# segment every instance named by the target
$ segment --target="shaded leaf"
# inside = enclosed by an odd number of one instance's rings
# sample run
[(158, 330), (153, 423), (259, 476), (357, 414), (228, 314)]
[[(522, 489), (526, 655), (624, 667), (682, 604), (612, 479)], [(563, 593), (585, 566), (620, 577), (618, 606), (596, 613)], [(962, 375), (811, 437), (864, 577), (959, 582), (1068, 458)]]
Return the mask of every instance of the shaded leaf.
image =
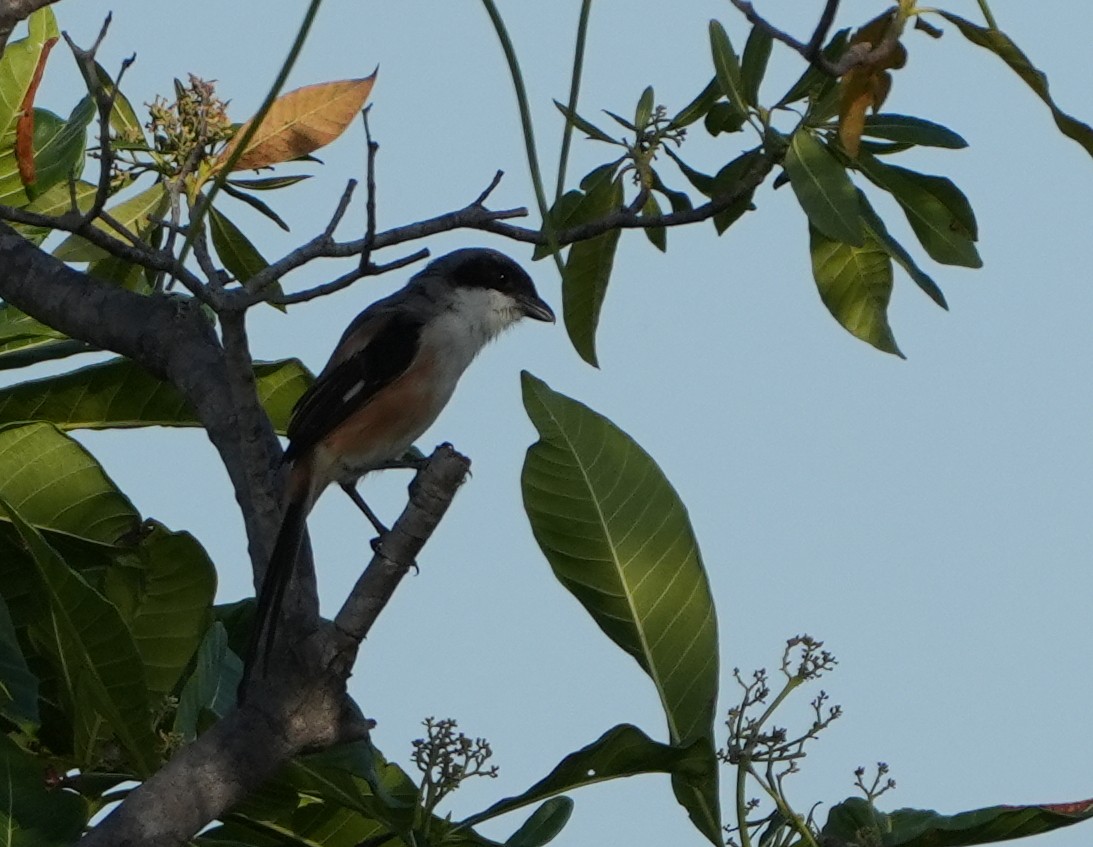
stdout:
[[(73, 197), (77, 209), (85, 213), (93, 204), (96, 192), (96, 186), (84, 180), (78, 180), (71, 186), (66, 179), (38, 195), (25, 206), (26, 210), (46, 215), (58, 216), (73, 210)], [(12, 225), (22, 236), (36, 245), (40, 245), (53, 230), (47, 227), (33, 227), (28, 225), (13, 223)]]
[[(0, 390), (0, 424), (37, 420), (51, 422), (62, 430), (120, 428), (151, 426), (202, 426), (184, 399), (171, 385), (153, 376), (128, 359), (119, 358), (53, 377), (17, 384)], [(255, 363), (255, 374), (260, 401), (278, 432), (284, 434), (293, 406), (314, 379), (298, 359)]]
[[(359, 114), (373, 87), (376, 77), (374, 73), (365, 78), (323, 83), (303, 87), (283, 95), (274, 102), (245, 150), (232, 167), (233, 171), (257, 169), (292, 160), (315, 151), (335, 140)], [(252, 124), (245, 123), (217, 158), (216, 165), (223, 168)]]
[[(138, 237), (145, 237), (167, 210), (169, 200), (165, 184), (157, 182), (148, 188), (106, 210), (114, 220)], [(67, 237), (52, 253), (57, 259), (67, 262), (88, 262), (108, 257), (109, 253), (74, 234)], [(93, 226), (114, 237), (120, 237), (116, 231), (102, 220), (94, 220)]]
[(159, 523), (150, 522), (135, 553), (140, 566), (110, 569), (105, 595), (117, 607), (130, 630), (144, 665), (148, 689), (154, 694), (170, 694), (193, 657), (211, 621), (212, 600), (216, 589), (215, 568), (202, 546), (188, 532), (172, 533)]
[(814, 278), (822, 300), (834, 318), (852, 334), (879, 349), (904, 358), (897, 345), (888, 322), (887, 311), (892, 291), (893, 275), (891, 260), (886, 250), (871, 237), (864, 238), (861, 246), (855, 246), (831, 239), (810, 224), (810, 248)]
[(1028, 58), (1007, 35), (999, 30), (980, 27), (961, 17), (951, 13), (938, 10), (938, 14), (955, 25), (968, 40), (995, 53), (1023, 80), (1050, 109), (1056, 125), (1063, 134), (1080, 144), (1089, 154), (1093, 156), (1093, 128), (1061, 110), (1050, 96), (1047, 76), (1034, 66)]
[(612, 728), (595, 741), (567, 756), (543, 779), (519, 795), (502, 799), (485, 810), (467, 818), (462, 824), (474, 825), (512, 811), (580, 787), (608, 780), (650, 773), (699, 773), (703, 771), (706, 752), (701, 742), (681, 747), (656, 742), (635, 726), (623, 724)]
[(978, 236), (976, 219), (966, 196), (947, 178), (920, 173), (885, 163), (863, 153), (858, 162), (859, 169), (877, 186), (889, 192), (900, 205), (920, 242), (931, 258), (941, 263), (973, 268), (982, 267), (982, 262), (974, 244)]
[(633, 658), (652, 679), (662, 703), (673, 745), (702, 740), (710, 768), (698, 781), (673, 779), (676, 795), (703, 834), (719, 844), (719, 818), (712, 723), (718, 683), (718, 651), (714, 605), (696, 541), (684, 505), (653, 459), (613, 423), (584, 405), (551, 390), (546, 384), (524, 371), (522, 381), (525, 408), (541, 437), (528, 451), (522, 474), (523, 501), (535, 536), (559, 581), (577, 598), (608, 637)]
[(75, 108), (66, 122), (46, 110), (37, 110), (33, 146), (33, 153), (36, 169), (36, 178), (31, 185), (27, 185), (28, 195), (32, 202), (56, 186), (62, 188), (68, 197), (63, 209), (71, 208), (72, 189), (69, 185), (70, 180), (78, 179), (83, 168), (87, 127), (95, 113), (94, 103), (85, 97)]
[(808, 130), (800, 129), (793, 134), (783, 165), (799, 202), (809, 219), (810, 224), (834, 240), (861, 247), (863, 242), (856, 190), (843, 167), (821, 143)]
[(236, 691), (242, 679), (243, 663), (228, 645), (228, 636), (223, 624), (217, 621), (205, 632), (198, 649), (193, 670), (181, 692), (172, 730), (187, 742), (196, 737), (201, 727), (202, 716), (207, 713), (212, 721), (219, 718), (236, 706)]
[(743, 93), (746, 100), (750, 105), (758, 107), (760, 86), (766, 71), (767, 65), (772, 51), (773, 39), (770, 33), (762, 27), (753, 26), (745, 45), (741, 61), (741, 72)]
[(967, 147), (967, 143), (961, 136), (945, 126), (920, 118), (898, 114), (882, 113), (866, 117), (863, 128), (863, 135), (885, 139), (905, 144), (954, 149), (961, 149)]
[[(666, 252), (666, 228), (662, 226), (650, 226), (644, 228), (644, 232), (649, 241), (661, 252)], [(662, 211), (654, 195), (650, 193), (641, 211), (642, 217), (662, 217)]]
[(90, 814), (86, 801), (79, 794), (48, 788), (43, 777), (43, 761), (22, 750), (7, 737), (0, 737), (0, 797), (4, 798), (0, 806), (0, 842), (6, 847), (69, 847), (78, 840)]
[[(140, 659), (128, 630), (115, 608), (73, 571), (6, 499), (0, 497), (0, 509), (14, 525), (35, 566), (35, 578), (47, 608), (47, 615), (30, 626), (31, 637), (51, 658), (56, 670), (61, 673), (72, 718), (85, 723), (96, 715), (101, 716), (138, 774), (146, 775), (154, 771), (158, 762), (157, 741), (151, 725), (151, 708)], [(95, 761), (98, 751), (87, 748), (79, 751), (85, 764)]]
[(716, 76), (722, 93), (736, 109), (739, 113), (746, 114), (748, 101), (744, 91), (741, 67), (728, 35), (722, 24), (716, 20), (710, 20), (709, 27), (711, 48)]
[(705, 116), (704, 125), (708, 133), (713, 136), (723, 133), (735, 133), (742, 129), (747, 119), (746, 114), (739, 109), (731, 102), (719, 101), (712, 106)]
[(266, 268), (269, 264), (239, 228), (214, 207), (209, 207), (210, 231), (213, 245), (225, 268), (241, 283), (245, 282), (260, 271)]
[(144, 148), (144, 131), (140, 120), (128, 99), (122, 92), (118, 91), (109, 73), (96, 61), (94, 67), (94, 75), (90, 75), (82, 62), (76, 62), (90, 93), (96, 87), (101, 87), (105, 94), (114, 98), (113, 106), (109, 119), (109, 124), (116, 134), (115, 138), (121, 148), (137, 144)]
[[(711, 198), (722, 197), (737, 190), (742, 179), (749, 174), (756, 163), (764, 157), (763, 148), (755, 148), (742, 154), (724, 166), (714, 177), (711, 186)], [(723, 211), (716, 213), (712, 219), (716, 230), (719, 235), (752, 208), (754, 189), (747, 192)]]
[(944, 295), (933, 279), (919, 268), (911, 256), (889, 233), (883, 221), (869, 203), (864, 194), (859, 191), (859, 201), (864, 224), (868, 232), (905, 271), (911, 278), (937, 305), (947, 310), (948, 306)]
[(551, 841), (559, 834), (570, 818), (573, 808), (573, 801), (567, 797), (555, 797), (543, 803), (513, 835), (504, 842), (506, 847), (541, 847)]
[(835, 847), (959, 847), (997, 842), (1043, 833), (1093, 818), (1093, 800), (1085, 800), (1074, 803), (990, 807), (948, 816), (927, 810), (901, 809), (889, 814), (881, 813), (862, 798), (851, 798), (832, 808), (822, 831), (822, 841)]
[(239, 190), (229, 183), (225, 183), (222, 187), (225, 193), (237, 200), (245, 203), (271, 220), (286, 232), (290, 230), (288, 224), (267, 204), (258, 198)]
[[(595, 344), (595, 335), (621, 232), (612, 230), (594, 238), (573, 244), (569, 249), (562, 276), (563, 313), (566, 330), (575, 349), (587, 363), (598, 366)], [(604, 216), (618, 209), (623, 201), (623, 188), (620, 179), (613, 179), (591, 189), (582, 208), (593, 219)]]
[(311, 178), (311, 175), (294, 175), (249, 179), (230, 179), (228, 184), (241, 189), (262, 191), (267, 190), (276, 190), (290, 186)]
[(640, 97), (635, 110), (635, 116), (634, 121), (637, 132), (643, 132), (647, 129), (653, 114), (655, 93), (652, 86), (647, 86)]
[[(825, 91), (835, 88), (837, 81), (822, 71), (810, 64), (798, 79), (776, 104), (776, 108), (807, 98), (814, 101), (824, 95)], [(846, 50), (849, 38), (850, 29), (843, 29), (836, 32), (823, 51), (825, 58), (833, 62), (838, 60)]]
[(683, 128), (704, 117), (711, 107), (721, 96), (721, 89), (716, 75), (699, 94), (686, 106), (672, 118), (671, 123), (672, 128)]
[(29, 669), (6, 603), (0, 597), (0, 715), (26, 732), (31, 732), (39, 725), (38, 698), (38, 680)]

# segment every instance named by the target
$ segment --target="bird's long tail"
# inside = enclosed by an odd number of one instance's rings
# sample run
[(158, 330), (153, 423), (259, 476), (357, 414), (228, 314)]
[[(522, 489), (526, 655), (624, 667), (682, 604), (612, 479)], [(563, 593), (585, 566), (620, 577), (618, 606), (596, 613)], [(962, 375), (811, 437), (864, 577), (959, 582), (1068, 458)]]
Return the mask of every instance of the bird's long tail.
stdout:
[(242, 703), (252, 680), (267, 673), (270, 658), (274, 647), (277, 627), (282, 614), (282, 605), (287, 587), (292, 577), (305, 530), (309, 503), (307, 488), (293, 486), (283, 514), (282, 521), (258, 596), (254, 620), (247, 652), (243, 677), (239, 691), (239, 702)]

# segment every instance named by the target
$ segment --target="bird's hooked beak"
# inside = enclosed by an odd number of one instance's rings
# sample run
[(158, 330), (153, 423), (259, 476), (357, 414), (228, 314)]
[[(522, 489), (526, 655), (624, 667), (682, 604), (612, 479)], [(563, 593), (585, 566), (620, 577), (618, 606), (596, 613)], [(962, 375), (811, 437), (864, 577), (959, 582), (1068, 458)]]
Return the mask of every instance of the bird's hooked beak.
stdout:
[(519, 304), (525, 316), (536, 320), (553, 323), (556, 319), (554, 313), (548, 304), (543, 300), (534, 294), (519, 297)]

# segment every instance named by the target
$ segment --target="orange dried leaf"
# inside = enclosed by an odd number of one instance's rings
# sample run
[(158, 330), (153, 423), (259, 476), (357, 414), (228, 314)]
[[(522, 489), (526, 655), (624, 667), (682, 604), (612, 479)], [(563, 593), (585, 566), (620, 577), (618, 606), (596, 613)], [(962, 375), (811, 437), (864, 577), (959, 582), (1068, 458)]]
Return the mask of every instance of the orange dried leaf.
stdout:
[[(870, 108), (876, 113), (887, 98), (891, 88), (892, 78), (888, 70), (901, 68), (906, 64), (907, 52), (902, 43), (897, 43), (894, 50), (877, 62), (863, 64), (854, 67), (844, 75), (840, 83), (839, 138), (845, 151), (852, 158), (856, 158), (859, 151), (866, 113)], [(889, 27), (895, 25), (892, 14), (887, 12), (869, 22), (855, 33), (851, 39), (851, 44), (868, 44), (875, 48), (888, 35)]]
[(32, 185), (36, 180), (36, 172), (33, 154), (34, 114), (33, 107), (35, 98), (49, 54), (58, 37), (51, 37), (44, 42), (30, 83), (24, 95), (16, 125), (15, 153), (19, 174), (23, 185)]
[[(361, 110), (372, 89), (376, 76), (374, 72), (366, 78), (323, 83), (304, 87), (283, 95), (275, 101), (239, 159), (232, 166), (233, 171), (258, 169), (305, 156), (335, 140), (350, 124)], [(218, 158), (220, 167), (226, 163), (252, 124), (248, 120)]]

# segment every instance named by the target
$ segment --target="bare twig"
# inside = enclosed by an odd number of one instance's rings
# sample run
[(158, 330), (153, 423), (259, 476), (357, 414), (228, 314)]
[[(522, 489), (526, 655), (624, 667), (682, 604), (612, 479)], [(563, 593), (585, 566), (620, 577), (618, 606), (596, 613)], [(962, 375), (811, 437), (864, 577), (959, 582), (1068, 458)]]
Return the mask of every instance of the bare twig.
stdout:
[(323, 237), (328, 240), (332, 240), (334, 232), (344, 216), (347, 210), (357, 184), (356, 180), (351, 179), (347, 183), (346, 188), (344, 189), (334, 213), (323, 232)]
[(297, 293), (270, 298), (269, 302), (278, 305), (289, 305), (304, 302), (334, 293), (348, 287), (361, 278), (379, 275), (408, 266), (428, 258), (429, 250), (423, 248), (405, 257), (380, 265), (369, 264), (366, 268), (357, 267), (353, 270), (331, 281)]
[(366, 232), (360, 258), (359, 267), (362, 271), (369, 267), (371, 260), (371, 254), (376, 232), (376, 202), (375, 161), (379, 146), (372, 138), (368, 120), (370, 106), (361, 111), (366, 140), (367, 152), (366, 177)]

